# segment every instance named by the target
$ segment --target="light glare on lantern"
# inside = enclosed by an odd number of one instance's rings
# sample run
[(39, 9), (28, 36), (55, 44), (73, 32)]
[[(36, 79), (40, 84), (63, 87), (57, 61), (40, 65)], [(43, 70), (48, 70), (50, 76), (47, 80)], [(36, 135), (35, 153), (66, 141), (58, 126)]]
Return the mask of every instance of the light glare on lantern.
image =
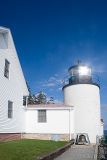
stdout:
[(89, 73), (89, 68), (85, 66), (86, 67), (80, 66), (79, 69), (79, 75), (88, 75)]

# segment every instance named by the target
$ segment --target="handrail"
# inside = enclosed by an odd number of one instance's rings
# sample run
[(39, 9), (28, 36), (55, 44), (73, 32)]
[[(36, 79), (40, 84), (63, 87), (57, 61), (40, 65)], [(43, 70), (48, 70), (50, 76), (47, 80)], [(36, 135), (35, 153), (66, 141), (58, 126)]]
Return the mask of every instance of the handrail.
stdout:
[(98, 76), (94, 74), (92, 74), (91, 79), (92, 80), (88, 82), (87, 80), (87, 82), (83, 81), (83, 83), (80, 81), (79, 83), (79, 80), (74, 82), (75, 83), (70, 83), (69, 80), (69, 79), (73, 77), (74, 76), (69, 76), (69, 75), (65, 77), (64, 78), (63, 83), (63, 87), (70, 84), (71, 85), (75, 84), (86, 84), (84, 83), (89, 84), (94, 84), (99, 86), (100, 88), (100, 81)]

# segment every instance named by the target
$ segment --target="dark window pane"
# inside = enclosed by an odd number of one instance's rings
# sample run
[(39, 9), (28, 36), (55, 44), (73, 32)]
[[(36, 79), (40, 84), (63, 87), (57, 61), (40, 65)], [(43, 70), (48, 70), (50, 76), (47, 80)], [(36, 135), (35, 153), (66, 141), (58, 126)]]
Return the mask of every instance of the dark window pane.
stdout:
[(38, 110), (38, 122), (45, 123), (46, 121), (46, 110)]
[(8, 118), (12, 118), (13, 116), (13, 102), (9, 101), (8, 101)]
[(9, 78), (9, 66), (10, 64), (8, 60), (6, 58), (5, 60), (5, 65), (4, 72), (4, 76), (7, 78)]

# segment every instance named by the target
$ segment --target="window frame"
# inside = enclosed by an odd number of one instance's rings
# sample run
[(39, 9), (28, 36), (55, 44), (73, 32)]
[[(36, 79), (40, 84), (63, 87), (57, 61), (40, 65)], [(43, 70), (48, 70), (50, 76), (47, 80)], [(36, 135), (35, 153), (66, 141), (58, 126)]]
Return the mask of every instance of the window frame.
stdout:
[(46, 123), (47, 121), (47, 110), (46, 109), (42, 109), (40, 110), (39, 108), (38, 113), (38, 123)]

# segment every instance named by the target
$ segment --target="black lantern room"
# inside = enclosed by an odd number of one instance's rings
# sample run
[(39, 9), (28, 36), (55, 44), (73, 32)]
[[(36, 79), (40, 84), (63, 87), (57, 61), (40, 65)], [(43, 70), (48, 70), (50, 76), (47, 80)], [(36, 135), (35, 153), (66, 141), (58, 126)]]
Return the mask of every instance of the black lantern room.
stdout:
[(68, 71), (70, 75), (69, 82), (69, 84), (84, 83), (92, 83), (92, 77), (91, 68), (85, 65), (79, 64), (77, 65), (75, 65), (69, 68)]

